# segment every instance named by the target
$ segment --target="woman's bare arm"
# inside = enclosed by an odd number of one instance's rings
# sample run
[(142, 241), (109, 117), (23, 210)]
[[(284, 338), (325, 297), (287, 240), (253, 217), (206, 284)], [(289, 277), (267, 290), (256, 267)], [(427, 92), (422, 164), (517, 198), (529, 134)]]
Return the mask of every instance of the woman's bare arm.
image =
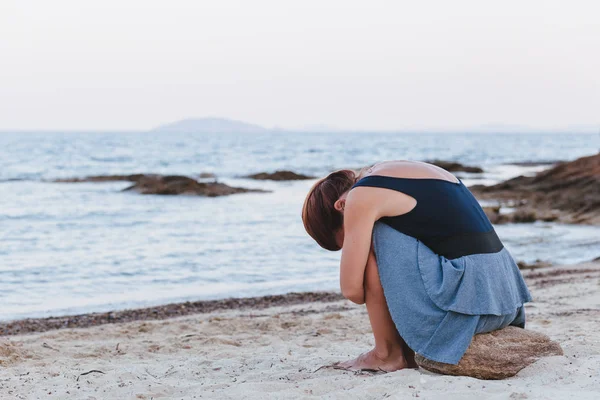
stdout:
[(344, 215), (344, 241), (342, 249), (340, 268), (340, 286), (343, 296), (356, 304), (364, 304), (364, 274), (371, 246), (373, 224), (378, 217), (377, 207), (374, 207), (374, 191), (356, 188), (347, 196)]
[(340, 268), (340, 285), (343, 296), (355, 303), (364, 304), (364, 274), (372, 242), (372, 232), (375, 221), (385, 216), (401, 215), (413, 209), (416, 205), (416, 200), (410, 196), (399, 192), (377, 187), (355, 187), (348, 195), (346, 199), (344, 217), (344, 235)]

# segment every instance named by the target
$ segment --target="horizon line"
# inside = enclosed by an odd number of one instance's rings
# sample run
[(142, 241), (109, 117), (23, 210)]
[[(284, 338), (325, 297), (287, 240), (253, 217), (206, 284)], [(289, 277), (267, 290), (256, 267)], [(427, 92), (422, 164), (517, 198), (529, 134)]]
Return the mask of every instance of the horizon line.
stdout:
[[(250, 135), (262, 133), (304, 133), (309, 134), (320, 133), (324, 134), (343, 133), (362, 133), (411, 134), (423, 133), (446, 134), (456, 134), (460, 133), (471, 134), (566, 134), (570, 133), (585, 134), (600, 134), (600, 126), (598, 130), (570, 128), (549, 128), (545, 129), (539, 128), (509, 129), (470, 128), (464, 129), (457, 128), (443, 129), (424, 128), (404, 129), (337, 129), (337, 128), (318, 130), (305, 129), (271, 128), (263, 128), (262, 132), (240, 132), (233, 129), (230, 131), (210, 132), (200, 130), (196, 132), (174, 131), (167, 132), (172, 133), (192, 134), (201, 133), (205, 134), (236, 133), (240, 133)], [(39, 129), (21, 128), (16, 129), (6, 128), (0, 128), (0, 134), (15, 133), (122, 133), (126, 134), (131, 133), (167, 133), (155, 128), (149, 129), (127, 129), (111, 128), (107, 129), (77, 128), (66, 128)]]

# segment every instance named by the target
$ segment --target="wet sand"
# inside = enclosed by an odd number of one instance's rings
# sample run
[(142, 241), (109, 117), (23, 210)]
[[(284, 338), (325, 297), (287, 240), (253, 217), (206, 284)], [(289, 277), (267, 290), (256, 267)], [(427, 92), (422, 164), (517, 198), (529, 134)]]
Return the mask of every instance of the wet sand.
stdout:
[(177, 311), (177, 305), (113, 313), (112, 321), (107, 319), (109, 313), (59, 319), (81, 327), (47, 330), (61, 324), (21, 322), (21, 332), (29, 332), (37, 327), (47, 332), (20, 334), (3, 324), (7, 336), (0, 337), (0, 398), (115, 399), (177, 399), (208, 398), (212, 399), (317, 398), (349, 398), (372, 399), (390, 398), (499, 399), (597, 399), (600, 392), (600, 302), (600, 262), (570, 266), (542, 268), (523, 272), (534, 298), (527, 306), (527, 328), (547, 334), (562, 345), (565, 355), (545, 358), (524, 369), (514, 377), (501, 381), (484, 381), (471, 378), (443, 376), (420, 370), (404, 370), (385, 374), (357, 373), (320, 367), (337, 361), (349, 359), (370, 348), (373, 342), (365, 307), (342, 299), (338, 293), (297, 294), (249, 299), (191, 303), (182, 311)]

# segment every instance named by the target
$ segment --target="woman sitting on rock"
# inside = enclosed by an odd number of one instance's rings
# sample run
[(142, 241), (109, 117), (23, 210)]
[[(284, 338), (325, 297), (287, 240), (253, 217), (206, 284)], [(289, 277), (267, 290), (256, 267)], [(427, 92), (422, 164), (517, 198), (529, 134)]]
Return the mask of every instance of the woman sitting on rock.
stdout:
[(337, 171), (318, 181), (309, 192), (303, 206), (302, 217), (306, 231), (322, 247), (331, 251), (342, 250), (340, 268), (340, 282), (342, 294), (354, 303), (366, 305), (375, 341), (374, 349), (339, 365), (349, 369), (378, 369), (389, 371), (416, 367), (414, 356), (415, 352), (430, 360), (457, 365), (475, 334), (492, 331), (511, 325), (525, 328), (524, 303), (531, 301), (530, 293), (514, 260), (497, 235), (492, 225), (477, 201), (461, 180), (442, 168), (424, 162), (386, 161), (364, 169), (357, 175), (351, 170)]

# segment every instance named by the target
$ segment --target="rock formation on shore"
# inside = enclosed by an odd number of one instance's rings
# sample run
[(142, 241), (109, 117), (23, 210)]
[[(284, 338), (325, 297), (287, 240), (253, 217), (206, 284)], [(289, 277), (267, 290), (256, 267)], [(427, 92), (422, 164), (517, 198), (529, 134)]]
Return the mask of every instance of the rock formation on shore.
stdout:
[(259, 192), (268, 192), (260, 189), (252, 189), (236, 187), (232, 187), (216, 181), (212, 182), (200, 182), (194, 179), (184, 176), (172, 175), (174, 176), (167, 176), (148, 174), (134, 174), (132, 175), (118, 175), (92, 176), (84, 178), (78, 178), (58, 179), (53, 182), (69, 183), (125, 181), (134, 182), (132, 186), (127, 187), (122, 191), (135, 191), (141, 194), (172, 195), (194, 195), (210, 197), (224, 196), (238, 193)]
[(213, 197), (229, 195), (238, 193), (257, 192), (265, 192), (262, 190), (233, 187), (217, 182), (199, 182), (191, 178), (183, 176), (145, 176), (136, 181), (133, 185), (122, 191), (135, 191), (141, 194), (174, 195), (181, 195), (179, 194)]
[(507, 378), (513, 376), (526, 367), (542, 357), (559, 355), (563, 355), (563, 351), (560, 345), (543, 334), (512, 326), (487, 333), (475, 335), (465, 354), (457, 365), (441, 363), (429, 360), (417, 354), (415, 360), (419, 366), (429, 371), (449, 375), (468, 376), (480, 379), (487, 379), (494, 380)]
[(484, 172), (482, 168), (474, 166), (468, 166), (457, 162), (438, 160), (430, 160), (425, 162), (435, 165), (444, 169), (450, 172), (461, 172), (476, 173), (480, 173)]
[(501, 206), (486, 206), (482, 208), (493, 224), (514, 223), (532, 223), (539, 220), (541, 221), (548, 222), (556, 221), (560, 217), (560, 213), (556, 210), (537, 210), (533, 208), (522, 205), (521, 207), (512, 212), (501, 214)]
[(498, 218), (496, 223), (509, 222), (532, 222), (536, 220), (557, 221), (567, 223), (600, 224), (600, 153), (594, 155), (580, 158), (574, 161), (560, 163), (549, 169), (541, 172), (532, 177), (520, 176), (492, 186), (476, 185), (469, 188), (479, 200), (497, 200), (503, 205), (507, 205), (517, 208), (513, 213), (504, 215), (491, 209), (486, 210), (491, 221), (496, 213)]
[(315, 179), (315, 177), (296, 173), (292, 171), (284, 170), (278, 170), (273, 173), (269, 173), (263, 172), (255, 174), (245, 176), (245, 178), (260, 180), (288, 181), (291, 180), (304, 180)]
[(141, 174), (132, 174), (130, 175), (108, 175), (90, 176), (82, 178), (63, 178), (54, 180), (53, 182), (60, 183), (73, 183), (96, 182), (102, 182), (125, 181), (135, 182), (147, 175)]
[(518, 268), (521, 270), (533, 270), (535, 269), (551, 267), (553, 264), (547, 261), (536, 259), (533, 263), (529, 263), (522, 261), (517, 262)]

